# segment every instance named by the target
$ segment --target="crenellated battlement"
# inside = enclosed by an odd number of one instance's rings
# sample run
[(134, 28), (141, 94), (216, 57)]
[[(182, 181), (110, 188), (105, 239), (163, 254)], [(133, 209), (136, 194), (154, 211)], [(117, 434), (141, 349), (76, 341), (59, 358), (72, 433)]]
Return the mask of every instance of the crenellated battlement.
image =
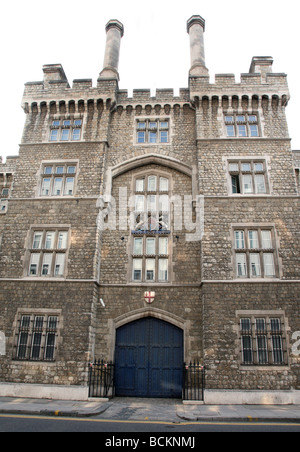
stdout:
[(4, 164), (2, 156), (0, 156), (0, 173), (14, 173), (19, 157), (20, 156), (9, 156), (6, 158), (6, 162)]
[(27, 115), (23, 138), (23, 142), (49, 142), (50, 131), (54, 121), (70, 121), (81, 120), (81, 140), (88, 141), (98, 140), (108, 142), (110, 116), (116, 113), (121, 116), (125, 111), (127, 120), (130, 116), (157, 116), (164, 115), (177, 117), (188, 112), (195, 111), (197, 127), (197, 139), (218, 138), (227, 138), (224, 126), (224, 115), (253, 114), (260, 118), (260, 128), (259, 137), (270, 138), (289, 138), (285, 114), (285, 110), (290, 98), (286, 73), (273, 73), (273, 58), (269, 56), (252, 57), (249, 72), (241, 74), (239, 80), (232, 73), (216, 74), (213, 81), (205, 65), (203, 36), (206, 22), (199, 16), (193, 16), (188, 22), (188, 31), (190, 36), (191, 64), (188, 87), (180, 89), (177, 95), (172, 88), (158, 89), (154, 92), (149, 89), (134, 89), (131, 95), (126, 89), (120, 90), (118, 85), (119, 75), (118, 69), (120, 45), (124, 30), (122, 24), (114, 19), (107, 24), (107, 40), (104, 67), (97, 80), (97, 85), (93, 86), (93, 79), (75, 79), (71, 85), (61, 64), (43, 65), (44, 81), (26, 83), (22, 104), (24, 110)]
[[(259, 99), (259, 103), (262, 104), (262, 99), (267, 98), (272, 99), (274, 96), (280, 99), (283, 106), (286, 106), (290, 99), (290, 95), (287, 80), (287, 75), (282, 73), (275, 74), (275, 73), (266, 74), (264, 79), (261, 74), (242, 73), (240, 82), (237, 82), (234, 74), (215, 74), (215, 83), (209, 83), (209, 77), (190, 77), (190, 99), (193, 101), (198, 98), (202, 98), (204, 97), (210, 99), (217, 98), (221, 100), (225, 97), (231, 100), (237, 98), (241, 100), (246, 97)], [(200, 94), (205, 93), (205, 96)]]
[(278, 99), (277, 105), (286, 106), (290, 98), (286, 74), (280, 73), (268, 73), (263, 78), (261, 74), (251, 73), (241, 74), (241, 80), (237, 82), (234, 74), (215, 74), (215, 83), (210, 83), (209, 77), (189, 77), (189, 88), (181, 88), (178, 96), (174, 96), (174, 89), (157, 89), (153, 96), (150, 89), (134, 89), (131, 97), (127, 90), (118, 90), (117, 80), (111, 79), (98, 80), (97, 87), (92, 87), (92, 79), (75, 79), (71, 88), (67, 80), (51, 80), (46, 82), (30, 82), (25, 84), (25, 88), (22, 105), (26, 113), (34, 112), (38, 113), (44, 109), (59, 112), (61, 104), (71, 105), (69, 112), (75, 113), (87, 109), (89, 104), (101, 102), (110, 107), (116, 104), (124, 105), (149, 104), (153, 106), (164, 103), (177, 104), (192, 103), (197, 105), (201, 99), (207, 99), (215, 103), (217, 98), (221, 107), (227, 97), (229, 106), (233, 105), (237, 98), (240, 105), (248, 98), (261, 105), (265, 99), (271, 103), (274, 98)]
[(179, 92), (179, 96), (174, 96), (174, 89), (157, 89), (154, 95), (152, 97), (150, 89), (134, 89), (132, 96), (129, 96), (128, 91), (124, 90), (118, 91), (118, 103), (123, 104), (138, 104), (136, 103), (155, 105), (157, 102), (158, 104), (165, 103), (175, 104), (178, 103), (185, 103), (190, 101), (189, 90), (188, 88), (182, 88)]

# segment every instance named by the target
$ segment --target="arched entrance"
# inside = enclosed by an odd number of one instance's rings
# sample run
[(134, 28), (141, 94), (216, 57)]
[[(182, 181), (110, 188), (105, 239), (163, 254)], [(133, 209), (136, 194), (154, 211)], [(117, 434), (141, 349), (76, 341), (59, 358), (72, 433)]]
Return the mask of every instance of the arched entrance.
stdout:
[(117, 329), (116, 334), (115, 369), (115, 386), (116, 396), (138, 397), (175, 398), (181, 398), (182, 394), (183, 354), (183, 331), (174, 325), (159, 319), (152, 317), (146, 317), (124, 325)]

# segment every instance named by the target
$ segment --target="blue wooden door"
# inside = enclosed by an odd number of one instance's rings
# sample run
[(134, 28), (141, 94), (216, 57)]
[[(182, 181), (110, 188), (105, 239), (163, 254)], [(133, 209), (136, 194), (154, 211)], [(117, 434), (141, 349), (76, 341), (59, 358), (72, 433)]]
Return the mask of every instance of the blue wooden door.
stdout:
[(182, 390), (183, 348), (183, 331), (175, 326), (161, 320), (149, 317), (125, 325), (117, 330), (116, 337), (115, 376), (115, 387), (117, 396), (138, 397), (154, 397), (181, 398)]

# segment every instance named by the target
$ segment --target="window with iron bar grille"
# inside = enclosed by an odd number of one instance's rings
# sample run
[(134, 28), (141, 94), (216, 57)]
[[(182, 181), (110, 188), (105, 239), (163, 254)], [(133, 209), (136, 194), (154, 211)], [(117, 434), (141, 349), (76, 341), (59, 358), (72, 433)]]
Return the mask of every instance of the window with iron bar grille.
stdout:
[(28, 314), (20, 316), (16, 342), (15, 360), (34, 361), (55, 361), (55, 356), (58, 332), (59, 317), (54, 315), (26, 315)]
[(284, 318), (267, 316), (263, 317), (254, 317), (244, 317), (240, 318), (240, 332), (242, 365), (253, 366), (281, 366), (288, 365), (287, 352), (287, 347), (286, 334), (283, 319)]

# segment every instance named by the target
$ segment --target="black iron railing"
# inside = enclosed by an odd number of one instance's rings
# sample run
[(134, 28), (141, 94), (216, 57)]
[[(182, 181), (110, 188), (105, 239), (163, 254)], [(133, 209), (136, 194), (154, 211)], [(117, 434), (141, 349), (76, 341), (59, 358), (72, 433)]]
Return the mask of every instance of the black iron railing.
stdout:
[[(94, 398), (112, 398), (114, 395), (114, 363), (111, 362), (107, 363), (102, 360), (99, 360), (89, 364), (89, 397)], [(205, 377), (205, 367), (197, 362), (191, 363), (188, 364), (184, 363), (183, 374), (183, 400), (196, 401), (204, 401)]]
[(205, 377), (205, 367), (198, 362), (193, 362), (195, 363), (190, 362), (189, 364), (184, 363), (183, 378), (183, 400), (198, 401), (204, 401)]
[(89, 397), (94, 398), (110, 398), (114, 396), (114, 364), (111, 362), (107, 363), (102, 360), (98, 360), (90, 364), (89, 371)]

